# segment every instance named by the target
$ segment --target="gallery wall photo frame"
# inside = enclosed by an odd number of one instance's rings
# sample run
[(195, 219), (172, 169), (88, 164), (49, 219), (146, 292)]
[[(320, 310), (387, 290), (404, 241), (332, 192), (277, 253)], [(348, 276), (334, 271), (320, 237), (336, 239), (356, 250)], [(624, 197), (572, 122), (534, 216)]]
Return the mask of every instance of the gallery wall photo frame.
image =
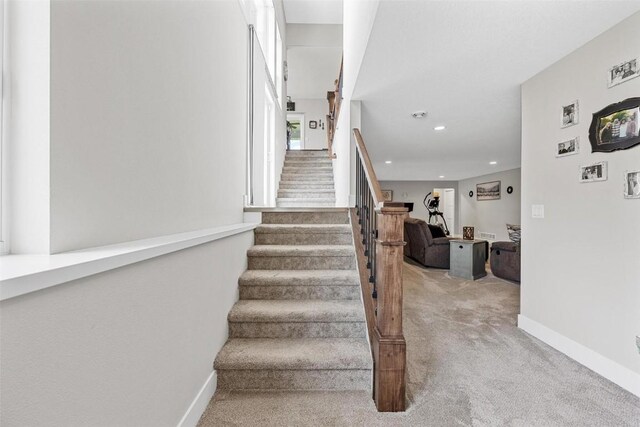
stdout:
[(382, 196), (384, 202), (392, 202), (393, 200), (393, 190), (381, 190)]
[(617, 103), (611, 104), (594, 114), (589, 129), (589, 138), (593, 152), (611, 152), (619, 150), (625, 150), (640, 144), (640, 97), (629, 98)]
[(501, 181), (493, 181), (477, 184), (476, 185), (476, 195), (477, 201), (481, 201), (498, 200), (501, 198)]
[(592, 163), (592, 164), (580, 166), (579, 171), (579, 182), (586, 183), (604, 181), (608, 179), (608, 161), (601, 161), (603, 162)]
[(569, 127), (575, 125), (579, 123), (579, 103), (577, 99), (571, 103), (562, 106), (561, 117), (561, 128)]
[(555, 149), (555, 153), (556, 157), (563, 157), (578, 154), (579, 152), (579, 136), (575, 136), (577, 137), (571, 139), (562, 141), (557, 143)]
[(309, 121), (309, 128), (312, 129), (317, 129), (318, 125), (318, 122), (314, 120), (310, 120), (312, 121)]
[(625, 171), (624, 176), (624, 199), (640, 199), (640, 169), (637, 170)]
[(618, 85), (640, 76), (640, 70), (637, 68), (640, 64), (640, 57), (636, 57), (627, 60), (610, 68), (607, 75), (608, 85), (608, 89)]

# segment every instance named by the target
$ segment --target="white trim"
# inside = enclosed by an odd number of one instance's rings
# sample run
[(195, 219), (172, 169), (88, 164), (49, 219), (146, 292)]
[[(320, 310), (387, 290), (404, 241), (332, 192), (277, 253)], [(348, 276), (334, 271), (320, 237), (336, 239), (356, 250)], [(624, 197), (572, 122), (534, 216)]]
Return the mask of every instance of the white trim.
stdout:
[(254, 223), (242, 223), (230, 225), (117, 244), (51, 255), (8, 255), (0, 257), (0, 301), (26, 294), (99, 273), (216, 240), (253, 230), (258, 225)]
[(194, 427), (197, 425), (200, 418), (205, 411), (211, 399), (215, 392), (217, 385), (217, 376), (215, 370), (209, 376), (180, 421), (177, 426), (180, 427)]
[(635, 372), (567, 337), (558, 333), (539, 323), (522, 315), (518, 315), (518, 327), (595, 372), (632, 393), (640, 397), (640, 374)]

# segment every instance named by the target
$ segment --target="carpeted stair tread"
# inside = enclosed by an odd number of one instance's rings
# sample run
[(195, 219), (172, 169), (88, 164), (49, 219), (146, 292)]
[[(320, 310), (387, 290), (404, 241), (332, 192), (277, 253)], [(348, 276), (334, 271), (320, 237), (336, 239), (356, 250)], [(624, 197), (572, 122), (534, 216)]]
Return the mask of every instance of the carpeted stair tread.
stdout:
[(250, 248), (247, 253), (249, 257), (318, 257), (322, 256), (341, 257), (350, 257), (354, 256), (354, 250), (351, 246), (343, 245), (255, 245)]
[(278, 193), (286, 194), (293, 193), (303, 193), (301, 194), (310, 193), (318, 193), (323, 194), (332, 195), (336, 192), (335, 191), (334, 189), (280, 189), (279, 188)]
[(262, 224), (349, 224), (347, 209), (332, 207), (334, 208), (324, 208), (326, 211), (315, 211), (311, 208), (296, 209), (296, 211), (286, 211), (285, 207), (283, 212), (262, 212)]
[(240, 300), (233, 307), (228, 316), (229, 322), (289, 322), (364, 322), (364, 312), (360, 301), (350, 300), (329, 301), (323, 300)]
[(214, 369), (219, 370), (352, 370), (368, 370), (372, 368), (371, 354), (366, 339), (361, 338), (236, 338), (228, 341), (219, 353), (214, 363)]
[(294, 207), (313, 207), (334, 206), (336, 201), (335, 197), (329, 198), (283, 198), (277, 197), (276, 202), (277, 206), (287, 207), (285, 206)]
[(239, 283), (242, 286), (355, 286), (359, 286), (359, 276), (356, 270), (251, 270), (247, 270), (240, 276)]
[(283, 173), (281, 176), (281, 182), (299, 182), (301, 183), (306, 182), (329, 183), (334, 183), (334, 179), (333, 174), (326, 173), (302, 175), (298, 174), (287, 174)]
[(255, 230), (255, 234), (271, 234), (275, 233), (296, 234), (303, 234), (307, 233), (318, 234), (351, 234), (351, 226), (347, 224), (261, 224)]

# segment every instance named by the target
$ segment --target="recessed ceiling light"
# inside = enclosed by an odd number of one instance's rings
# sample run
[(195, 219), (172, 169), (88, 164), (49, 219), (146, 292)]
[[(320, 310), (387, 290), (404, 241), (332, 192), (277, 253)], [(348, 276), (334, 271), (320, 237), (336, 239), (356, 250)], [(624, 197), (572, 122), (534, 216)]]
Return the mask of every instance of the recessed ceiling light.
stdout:
[(443, 175), (439, 176), (439, 178), (446, 178), (444, 177), (446, 176)]
[(424, 118), (428, 115), (427, 114), (425, 111), (418, 111), (411, 113), (411, 115), (412, 117), (417, 119)]
[(444, 130), (446, 127), (443, 125), (438, 126), (434, 127), (434, 130), (439, 131)]
[(393, 162), (389, 160), (388, 160), (384, 162), (387, 164), (391, 164)]
[(497, 163), (497, 161), (492, 161), (491, 160), (490, 165), (496, 165)]

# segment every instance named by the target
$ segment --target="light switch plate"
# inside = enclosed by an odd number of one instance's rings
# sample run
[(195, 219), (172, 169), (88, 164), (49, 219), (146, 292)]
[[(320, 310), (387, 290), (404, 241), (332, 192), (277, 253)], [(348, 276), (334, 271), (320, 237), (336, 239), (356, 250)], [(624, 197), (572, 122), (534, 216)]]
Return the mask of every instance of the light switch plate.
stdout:
[(532, 218), (544, 218), (544, 205), (532, 205)]

